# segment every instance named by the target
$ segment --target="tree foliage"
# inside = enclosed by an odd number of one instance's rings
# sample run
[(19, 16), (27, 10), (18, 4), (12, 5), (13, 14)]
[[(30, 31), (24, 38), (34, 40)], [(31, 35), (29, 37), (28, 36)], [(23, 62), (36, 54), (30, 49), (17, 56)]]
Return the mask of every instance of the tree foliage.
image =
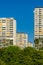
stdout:
[(37, 50), (34, 48), (26, 47), (28, 48), (20, 49), (19, 47), (15, 46), (11, 46), (9, 47), (0, 49), (0, 65), (43, 65), (43, 51), (39, 50)]
[(5, 62), (0, 59), (0, 65), (6, 65)]

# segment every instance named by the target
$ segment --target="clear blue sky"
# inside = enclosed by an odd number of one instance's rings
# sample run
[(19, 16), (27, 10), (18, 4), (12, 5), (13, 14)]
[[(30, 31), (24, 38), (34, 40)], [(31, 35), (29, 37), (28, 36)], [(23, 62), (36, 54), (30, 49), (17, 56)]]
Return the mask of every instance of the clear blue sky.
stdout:
[(33, 39), (34, 35), (33, 37), (34, 27), (34, 13), (33, 12), (35, 7), (43, 7), (43, 0), (0, 0), (0, 17), (14, 17), (17, 21), (17, 32), (24, 32), (28, 33), (29, 37), (29, 41), (33, 42)]

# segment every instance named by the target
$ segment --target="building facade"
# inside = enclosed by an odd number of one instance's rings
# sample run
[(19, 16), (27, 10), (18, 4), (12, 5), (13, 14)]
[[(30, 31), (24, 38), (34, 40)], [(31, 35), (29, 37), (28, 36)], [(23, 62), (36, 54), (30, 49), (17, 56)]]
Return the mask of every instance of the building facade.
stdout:
[(39, 47), (43, 47), (43, 8), (35, 8), (34, 13), (34, 38), (35, 42), (38, 42), (34, 45), (37, 47), (38, 46)]
[(28, 39), (28, 34), (22, 33), (17, 33), (16, 36), (16, 42), (17, 40), (16, 45), (18, 46), (22, 48), (23, 48), (27, 47)]
[(27, 44), (28, 47), (33, 47), (33, 43), (32, 42), (28, 42), (28, 46)]
[(13, 18), (0, 18), (0, 47), (4, 47), (12, 45), (16, 45), (16, 20)]

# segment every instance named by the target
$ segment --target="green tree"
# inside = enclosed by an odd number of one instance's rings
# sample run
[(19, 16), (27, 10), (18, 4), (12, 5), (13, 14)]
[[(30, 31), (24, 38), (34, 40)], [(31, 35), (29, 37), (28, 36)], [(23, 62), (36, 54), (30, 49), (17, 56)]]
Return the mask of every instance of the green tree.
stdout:
[(5, 61), (2, 61), (0, 58), (0, 65), (7, 65), (3, 62)]
[(1, 61), (0, 59), (0, 65), (2, 64), (3, 65), (43, 65), (43, 51), (39, 50), (37, 50), (34, 48), (29, 47), (22, 49), (18, 48), (20, 47), (15, 46), (11, 46), (9, 47), (8, 47), (0, 49), (0, 57)]

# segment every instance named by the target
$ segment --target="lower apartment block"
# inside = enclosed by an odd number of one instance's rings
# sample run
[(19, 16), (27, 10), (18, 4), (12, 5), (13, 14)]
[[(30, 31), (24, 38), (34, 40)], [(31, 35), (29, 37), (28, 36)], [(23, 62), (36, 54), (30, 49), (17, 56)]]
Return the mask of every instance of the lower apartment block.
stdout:
[(28, 34), (24, 33), (17, 33), (16, 36), (16, 45), (22, 48), (23, 48), (27, 47), (28, 41)]

